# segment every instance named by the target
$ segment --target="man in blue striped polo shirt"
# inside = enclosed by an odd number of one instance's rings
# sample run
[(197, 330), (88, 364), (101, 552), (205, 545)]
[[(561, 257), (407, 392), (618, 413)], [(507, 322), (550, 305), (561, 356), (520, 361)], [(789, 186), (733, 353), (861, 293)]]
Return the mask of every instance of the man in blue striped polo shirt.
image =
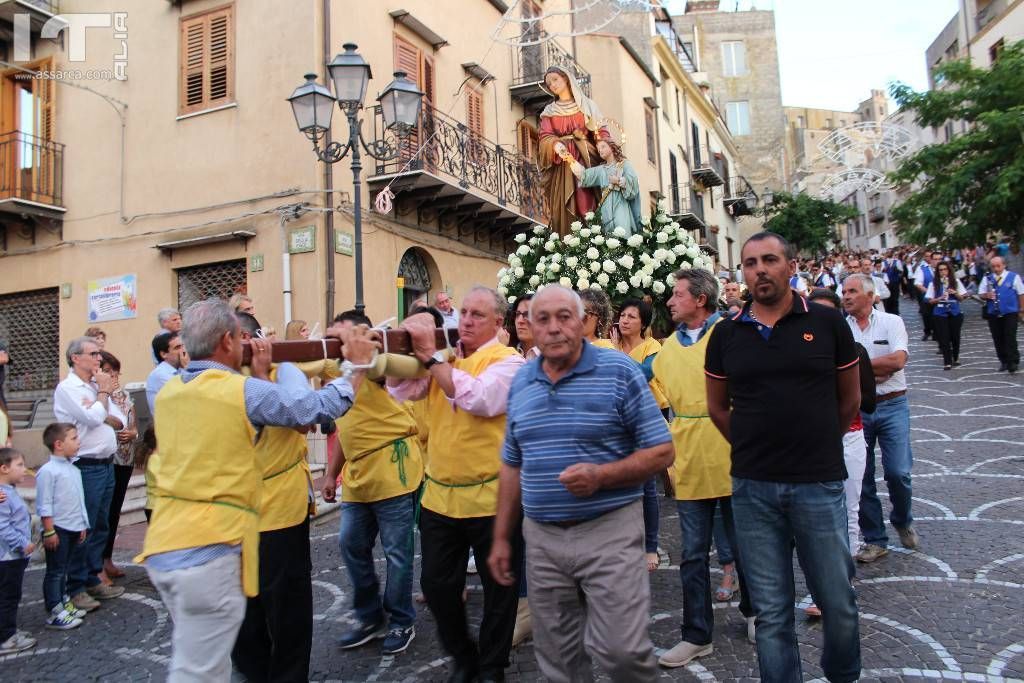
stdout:
[(641, 502), (644, 481), (671, 464), (674, 454), (670, 433), (636, 363), (615, 350), (596, 348), (583, 340), (583, 305), (577, 293), (558, 286), (548, 286), (531, 301), (530, 326), (542, 356), (529, 362), (516, 375), (510, 390), (493, 545), (489, 561), (493, 578), (508, 586), (517, 579), (511, 572), (511, 540), (522, 508), (525, 514), (526, 562), (536, 653), (542, 674), (550, 681), (570, 681), (591, 670), (591, 656), (616, 681), (654, 681), (658, 674), (648, 629), (650, 595), (644, 560), (644, 527)]

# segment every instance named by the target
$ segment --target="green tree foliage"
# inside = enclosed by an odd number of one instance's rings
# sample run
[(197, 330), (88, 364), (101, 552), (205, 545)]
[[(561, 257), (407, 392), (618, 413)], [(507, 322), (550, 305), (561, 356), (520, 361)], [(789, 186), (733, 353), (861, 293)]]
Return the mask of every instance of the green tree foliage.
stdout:
[(948, 121), (963, 121), (969, 125), (968, 131), (944, 143), (924, 147), (905, 160), (890, 178), (896, 184), (921, 183), (920, 188), (892, 211), (892, 217), (900, 224), (898, 230), (906, 241), (923, 244), (933, 241), (948, 247), (961, 247), (984, 243), (992, 233), (1021, 237), (1024, 223), (1024, 41), (1005, 48), (991, 69), (975, 68), (966, 60), (947, 62), (935, 74), (944, 89), (920, 93), (903, 84), (894, 84), (890, 92), (901, 108), (915, 112), (917, 123), (922, 126), (942, 128)]
[(835, 225), (855, 218), (859, 215), (859, 211), (854, 207), (829, 200), (817, 198), (806, 194), (793, 194), (775, 191), (772, 203), (761, 210), (761, 214), (768, 219), (764, 225), (764, 229), (781, 235), (800, 251), (811, 254), (817, 254), (825, 251), (836, 238)]

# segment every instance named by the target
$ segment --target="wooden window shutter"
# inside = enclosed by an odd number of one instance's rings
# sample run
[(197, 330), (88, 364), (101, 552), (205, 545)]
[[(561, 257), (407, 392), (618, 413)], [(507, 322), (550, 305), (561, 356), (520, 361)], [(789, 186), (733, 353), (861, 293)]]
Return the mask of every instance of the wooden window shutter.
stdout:
[(395, 59), (395, 71), (402, 71), (406, 73), (409, 80), (418, 85), (423, 91), (422, 68), (421, 70), (422, 57), (421, 50), (395, 33), (394, 37)]
[(467, 87), (467, 96), (466, 100), (467, 106), (467, 125), (472, 134), (483, 137), (484, 133), (483, 102), (482, 94), (478, 91)]
[[(43, 140), (50, 141), (55, 140), (55, 109), (56, 81), (52, 79), (36, 79), (33, 85), (33, 93), (36, 99), (36, 109), (39, 117), (36, 135)], [(52, 57), (46, 61), (40, 68), (46, 71), (50, 71), (54, 69)]]
[(181, 65), (179, 114), (185, 114), (229, 103), (234, 100), (234, 67), (233, 8), (229, 6), (217, 10), (181, 19)]
[(433, 58), (423, 55), (423, 69), (422, 82), (419, 86), (424, 93), (424, 106), (428, 106), (433, 107), (435, 102), (435, 67)]
[(528, 123), (524, 121), (520, 123), (518, 133), (518, 144), (521, 155), (525, 158), (536, 163), (539, 147), (539, 136), (535, 128)]

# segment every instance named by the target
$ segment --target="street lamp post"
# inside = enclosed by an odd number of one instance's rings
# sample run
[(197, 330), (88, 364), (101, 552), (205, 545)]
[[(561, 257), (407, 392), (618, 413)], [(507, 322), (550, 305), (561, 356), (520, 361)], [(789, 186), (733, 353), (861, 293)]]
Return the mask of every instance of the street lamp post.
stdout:
[[(398, 137), (398, 143), (384, 139), (367, 141), (362, 136), (359, 112), (362, 108), (368, 82), (372, 77), (370, 66), (357, 51), (356, 44), (348, 43), (343, 45), (345, 52), (339, 54), (327, 65), (335, 94), (316, 82), (316, 74), (306, 74), (306, 83), (298, 87), (289, 98), (299, 131), (312, 141), (315, 154), (321, 162), (334, 164), (350, 154), (354, 188), (354, 215), (355, 309), (362, 314), (365, 307), (363, 292), (361, 207), (361, 152), (382, 162), (398, 158), (402, 141), (417, 124), (423, 95), (416, 85), (407, 80), (405, 72), (394, 72), (394, 79), (377, 99), (381, 108), (386, 130), (394, 130)], [(350, 132), (346, 143), (335, 141), (321, 148), (321, 143), (330, 127), (335, 101), (346, 116)]]

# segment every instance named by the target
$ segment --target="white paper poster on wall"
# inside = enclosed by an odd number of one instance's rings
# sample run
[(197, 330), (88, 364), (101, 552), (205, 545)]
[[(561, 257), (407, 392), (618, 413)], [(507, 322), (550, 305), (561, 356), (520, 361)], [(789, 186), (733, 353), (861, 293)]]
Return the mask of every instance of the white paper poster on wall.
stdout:
[(137, 278), (135, 274), (93, 280), (89, 280), (87, 288), (88, 296), (88, 321), (91, 323), (130, 319), (137, 317)]

